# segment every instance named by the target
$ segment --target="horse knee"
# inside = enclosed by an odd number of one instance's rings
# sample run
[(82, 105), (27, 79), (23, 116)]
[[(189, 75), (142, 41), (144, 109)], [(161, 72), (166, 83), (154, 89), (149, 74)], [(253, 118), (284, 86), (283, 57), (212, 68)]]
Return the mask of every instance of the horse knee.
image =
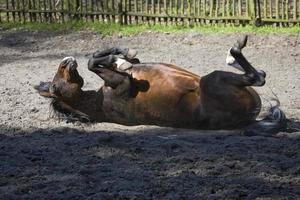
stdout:
[(251, 82), (250, 86), (261, 86), (265, 85), (265, 79), (266, 75), (264, 71), (258, 71), (257, 73), (245, 74), (245, 75), (248, 80), (250, 84)]
[(99, 65), (106, 67), (110, 67), (116, 62), (117, 58), (116, 56), (112, 55), (108, 55), (108, 56), (97, 58), (90, 58), (88, 62), (88, 69), (91, 71), (93, 71), (96, 70), (94, 69), (99, 67)]

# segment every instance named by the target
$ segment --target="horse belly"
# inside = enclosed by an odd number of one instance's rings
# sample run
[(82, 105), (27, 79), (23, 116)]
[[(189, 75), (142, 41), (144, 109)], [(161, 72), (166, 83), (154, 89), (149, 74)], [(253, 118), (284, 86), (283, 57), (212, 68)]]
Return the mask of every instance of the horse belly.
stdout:
[(107, 88), (103, 90), (105, 93), (103, 101), (103, 110), (107, 118), (111, 121), (117, 123), (128, 125), (142, 125), (142, 124), (167, 126), (184, 127), (192, 127), (196, 126), (197, 121), (196, 121), (198, 110), (200, 104), (200, 100), (198, 92), (191, 92), (184, 95), (180, 97), (171, 95), (170, 92), (164, 92), (153, 94), (151, 92), (147, 93), (139, 93), (136, 97), (132, 98), (125, 98), (113, 95), (113, 89)]
[(129, 107), (133, 115), (138, 122), (142, 124), (151, 124), (169, 126), (181, 127), (192, 126), (195, 122), (197, 110), (199, 107), (200, 99), (199, 101), (199, 96), (196, 92), (192, 92), (185, 94), (181, 96), (172, 95), (171, 91), (165, 93), (151, 94), (140, 94), (134, 99), (130, 103)]

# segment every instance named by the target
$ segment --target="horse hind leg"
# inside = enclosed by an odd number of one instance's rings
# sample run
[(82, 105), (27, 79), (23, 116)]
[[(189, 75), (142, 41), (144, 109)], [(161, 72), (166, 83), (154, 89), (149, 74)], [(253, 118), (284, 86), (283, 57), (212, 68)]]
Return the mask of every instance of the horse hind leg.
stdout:
[[(226, 64), (230, 66), (235, 68), (240, 71), (245, 72), (245, 70), (243, 68), (236, 60), (232, 55), (230, 51), (231, 51), (231, 47), (228, 51), (227, 57), (226, 60)], [(256, 70), (258, 74), (259, 74), (265, 78), (266, 77), (266, 73), (262, 70)]]
[(226, 60), (227, 64), (228, 64), (244, 72), (245, 72), (245, 77), (250, 81), (252, 86), (262, 86), (265, 84), (265, 80), (266, 74), (264, 71), (260, 70), (256, 70), (247, 60), (243, 55), (241, 51), (246, 46), (247, 40), (247, 36), (245, 36), (242, 40), (238, 41), (229, 51), (229, 55)]
[[(230, 51), (231, 51), (232, 48), (231, 47), (228, 51), (226, 59), (226, 64), (239, 70), (243, 72), (245, 72), (243, 68), (236, 60), (232, 55)], [(244, 36), (242, 40), (238, 40), (237, 42), (234, 46), (239, 49), (240, 49), (240, 51), (246, 46), (247, 42), (247, 36), (248, 35)]]
[(243, 55), (238, 49), (232, 48), (230, 51), (233, 56), (241, 66), (245, 72), (244, 76), (252, 82), (251, 86), (262, 86), (265, 84), (265, 80), (266, 74), (265, 72), (261, 70), (259, 71), (254, 68), (246, 59)]

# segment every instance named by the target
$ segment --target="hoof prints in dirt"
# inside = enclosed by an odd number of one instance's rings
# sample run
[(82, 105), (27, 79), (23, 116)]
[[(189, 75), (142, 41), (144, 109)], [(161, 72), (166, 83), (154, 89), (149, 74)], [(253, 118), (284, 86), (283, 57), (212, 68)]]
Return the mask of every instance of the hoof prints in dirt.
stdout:
[[(299, 156), (300, 138), (285, 138), (245, 137), (236, 135), (220, 136), (208, 132), (204, 134), (193, 132), (182, 134), (180, 129), (170, 133), (166, 132), (164, 128), (143, 130), (143, 133), (126, 134), (119, 132), (106, 132), (102, 131), (90, 132), (67, 128), (42, 129), (29, 133), (24, 132), (18, 136), (8, 136), (2, 135), (0, 139), (0, 158), (1, 162), (0, 199), (252, 199), (259, 198), (279, 199), (283, 198), (296, 199), (300, 196), (300, 161)], [(9, 132), (9, 127), (4, 129)]]

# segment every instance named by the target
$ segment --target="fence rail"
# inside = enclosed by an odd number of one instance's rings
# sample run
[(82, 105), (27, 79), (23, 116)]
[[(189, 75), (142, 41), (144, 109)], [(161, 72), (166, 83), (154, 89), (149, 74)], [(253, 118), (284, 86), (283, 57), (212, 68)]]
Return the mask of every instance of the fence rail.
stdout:
[(266, 23), (283, 24), (300, 24), (300, 0), (0, 0), (0, 22), (5, 21), (24, 22), (28, 21), (33, 22), (64, 22), (76, 19), (80, 20), (93, 21), (114, 22), (124, 24), (136, 24), (145, 23), (154, 24), (158, 23), (169, 24), (221, 24), (226, 23), (243, 24), (254, 23), (258, 25)]

